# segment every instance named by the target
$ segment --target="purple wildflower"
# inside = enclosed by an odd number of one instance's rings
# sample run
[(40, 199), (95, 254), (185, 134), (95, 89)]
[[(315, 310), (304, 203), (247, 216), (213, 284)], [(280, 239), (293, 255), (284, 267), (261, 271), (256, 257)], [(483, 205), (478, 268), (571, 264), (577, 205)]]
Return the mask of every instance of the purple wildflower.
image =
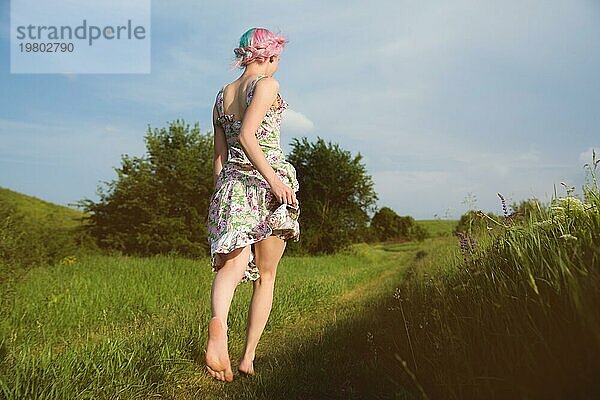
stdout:
[(461, 250), (463, 254), (464, 261), (467, 262), (468, 260), (469, 247), (468, 242), (467, 235), (466, 237), (465, 233), (459, 231), (457, 234), (459, 238), (459, 242)]
[(509, 222), (510, 217), (509, 216), (507, 207), (505, 199), (500, 193), (497, 193), (501, 200), (504, 217), (503, 223), (505, 224), (508, 222)]
[(469, 240), (471, 249), (471, 251), (474, 251), (475, 249), (475, 242), (474, 238), (469, 236)]

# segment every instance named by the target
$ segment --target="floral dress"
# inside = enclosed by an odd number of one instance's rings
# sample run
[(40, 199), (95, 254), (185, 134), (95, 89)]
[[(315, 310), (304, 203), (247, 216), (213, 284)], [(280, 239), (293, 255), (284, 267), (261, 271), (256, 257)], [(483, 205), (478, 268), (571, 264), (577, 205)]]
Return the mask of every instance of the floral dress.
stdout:
[[(211, 258), (212, 271), (217, 272), (222, 266), (222, 253), (228, 253), (238, 248), (251, 244), (251, 255), (243, 277), (239, 283), (257, 280), (260, 276), (259, 271), (254, 261), (254, 248), (253, 244), (274, 234), (284, 240), (298, 241), (300, 232), (297, 217), (299, 213), (299, 207), (290, 209), (291, 213), (282, 213), (287, 206), (279, 202), (272, 193), (268, 183), (247, 157), (239, 141), (241, 121), (235, 119), (233, 114), (225, 114), (223, 107), (223, 96), (225, 85), (217, 92), (216, 101), (218, 116), (217, 122), (223, 127), (228, 145), (228, 157), (216, 181), (213, 193), (210, 200), (208, 215), (206, 219)], [(278, 105), (269, 109), (256, 132), (258, 142), (266, 158), (282, 182), (297, 192), (299, 187), (294, 166), (285, 160), (285, 155), (280, 144), (280, 134), (281, 114), (289, 105), (277, 94)], [(246, 98), (246, 105), (250, 104), (255, 85), (264, 75), (259, 75), (250, 83)]]

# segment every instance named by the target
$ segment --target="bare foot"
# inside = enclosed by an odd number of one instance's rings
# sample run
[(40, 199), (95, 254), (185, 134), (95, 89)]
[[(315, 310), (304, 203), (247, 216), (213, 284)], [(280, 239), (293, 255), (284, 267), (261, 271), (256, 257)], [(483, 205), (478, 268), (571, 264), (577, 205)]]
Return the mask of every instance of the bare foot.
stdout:
[(239, 363), (238, 367), (238, 371), (247, 375), (255, 375), (253, 364), (253, 359), (247, 358), (242, 358)]
[(228, 353), (227, 340), (227, 334), (220, 321), (217, 317), (213, 317), (209, 322), (207, 347), (206, 352), (206, 367), (211, 376), (217, 379), (230, 382), (233, 381), (233, 374)]

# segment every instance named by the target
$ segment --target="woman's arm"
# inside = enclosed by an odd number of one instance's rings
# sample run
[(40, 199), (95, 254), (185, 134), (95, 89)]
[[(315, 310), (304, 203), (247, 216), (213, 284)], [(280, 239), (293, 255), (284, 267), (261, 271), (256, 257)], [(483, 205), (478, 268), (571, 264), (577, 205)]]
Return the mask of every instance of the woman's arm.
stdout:
[(239, 138), (242, 147), (248, 158), (265, 179), (280, 202), (297, 205), (297, 200), (294, 191), (283, 183), (276, 174), (274, 170), (269, 163), (259, 145), (256, 133), (267, 112), (276, 99), (279, 87), (278, 83), (272, 76), (258, 81), (255, 85), (252, 100), (244, 112)]
[(215, 104), (213, 108), (213, 126), (214, 136), (213, 140), (214, 154), (213, 163), (214, 161), (213, 176), (213, 185), (216, 184), (216, 181), (222, 169), (224, 164), (228, 158), (228, 147), (224, 130), (222, 126), (218, 122), (218, 112)]

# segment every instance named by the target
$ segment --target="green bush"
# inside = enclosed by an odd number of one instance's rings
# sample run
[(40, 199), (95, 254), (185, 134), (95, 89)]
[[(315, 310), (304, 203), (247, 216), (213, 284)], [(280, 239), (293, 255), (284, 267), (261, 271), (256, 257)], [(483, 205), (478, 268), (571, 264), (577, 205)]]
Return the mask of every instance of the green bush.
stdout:
[(405, 241), (414, 239), (421, 241), (430, 236), (426, 228), (416, 223), (415, 219), (410, 216), (401, 216), (388, 207), (383, 207), (376, 212), (371, 220), (370, 227), (374, 236), (380, 241)]
[(125, 254), (148, 255), (172, 253), (189, 256), (204, 256), (209, 252), (206, 237), (206, 219), (209, 201), (213, 187), (212, 177), (213, 161), (213, 133), (201, 134), (197, 124), (192, 128), (182, 120), (176, 120), (167, 127), (153, 130), (149, 127), (146, 137), (147, 155), (140, 157), (123, 156), (121, 167), (116, 169), (117, 178), (108, 183), (108, 189), (98, 188), (100, 199), (97, 203), (89, 199), (83, 199), (77, 203), (90, 214), (88, 230), (102, 248), (116, 250)]
[(348, 246), (352, 243), (363, 241), (368, 237), (367, 231), (369, 220), (369, 211), (374, 211), (377, 198), (371, 176), (367, 172), (360, 153), (354, 156), (349, 152), (340, 148), (339, 144), (326, 143), (321, 137), (312, 143), (305, 138), (299, 140), (294, 138), (291, 145), (292, 150), (287, 158), (296, 169), (300, 187), (298, 198), (301, 207), (300, 220), (302, 239), (297, 243), (291, 243), (292, 247), (302, 247), (304, 251), (310, 254), (333, 253)]

